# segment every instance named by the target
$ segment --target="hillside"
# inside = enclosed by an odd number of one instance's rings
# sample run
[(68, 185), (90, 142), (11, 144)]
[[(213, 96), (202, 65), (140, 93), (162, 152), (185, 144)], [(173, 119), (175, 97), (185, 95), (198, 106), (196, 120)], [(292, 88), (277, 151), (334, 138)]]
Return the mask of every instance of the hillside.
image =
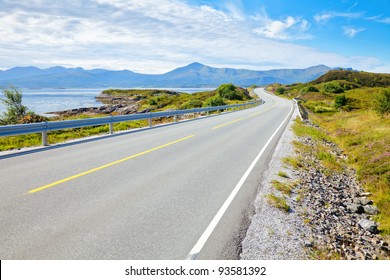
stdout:
[(18, 87), (25, 88), (104, 88), (108, 87), (125, 88), (143, 87), (147, 88), (154, 87), (215, 87), (225, 83), (232, 83), (244, 87), (254, 85), (264, 85), (272, 83), (279, 83), (286, 84), (296, 82), (306, 82), (316, 78), (330, 70), (329, 67), (322, 65), (311, 67), (304, 69), (283, 69), (264, 71), (258, 71), (241, 69), (225, 68), (215, 68), (195, 62), (183, 67), (178, 68), (163, 74), (157, 74), (153, 75), (136, 73), (128, 70), (115, 71), (103, 69), (86, 70), (82, 68), (75, 68), (53, 67), (45, 69), (41, 69), (36, 67), (17, 67), (4, 71), (0, 71), (0, 86), (6, 87), (11, 84)]
[(310, 83), (313, 84), (318, 84), (326, 82), (334, 81), (339, 80), (346, 81), (364, 87), (390, 87), (390, 74), (381, 74), (365, 72), (352, 71), (340, 70), (331, 70), (315, 80)]
[(372, 194), (371, 198), (374, 200), (374, 204), (379, 210), (379, 214), (372, 218), (379, 223), (381, 232), (388, 237), (390, 236), (390, 141), (390, 114), (389, 110), (390, 96), (390, 75), (350, 71), (339, 70), (330, 72), (309, 83), (286, 85), (274, 84), (267, 87), (271, 91), (278, 95), (290, 98), (294, 97), (299, 98), (301, 104), (309, 113), (310, 121), (319, 126), (333, 142), (339, 146), (348, 157), (347, 164), (357, 171), (358, 179), (367, 191)]

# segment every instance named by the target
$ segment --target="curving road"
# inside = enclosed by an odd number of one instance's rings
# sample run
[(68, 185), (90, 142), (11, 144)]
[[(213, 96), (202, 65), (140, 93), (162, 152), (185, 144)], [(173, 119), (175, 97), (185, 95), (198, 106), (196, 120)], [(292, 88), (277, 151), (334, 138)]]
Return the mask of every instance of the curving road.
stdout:
[(240, 251), (240, 244), (253, 211), (253, 200), (263, 173), (279, 137), (293, 108), (291, 101), (275, 97), (257, 89), (258, 94), (265, 100), (265, 104), (254, 108), (202, 119), (131, 133), (102, 138), (54, 148), (44, 149), (11, 157), (0, 157), (0, 259), (233, 259), (237, 258)]

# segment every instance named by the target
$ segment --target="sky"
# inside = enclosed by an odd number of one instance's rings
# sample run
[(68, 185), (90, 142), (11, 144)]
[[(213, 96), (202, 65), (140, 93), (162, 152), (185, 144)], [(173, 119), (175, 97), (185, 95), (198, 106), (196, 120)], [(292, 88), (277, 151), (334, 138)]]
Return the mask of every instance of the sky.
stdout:
[(296, 0), (153, 0), (0, 0), (0, 71), (19, 66), (33, 66), (44, 68), (55, 66), (82, 67), (86, 69), (103, 68), (113, 70), (127, 69), (139, 73), (163, 73), (197, 61), (210, 66), (258, 70), (302, 68), (323, 64), (332, 67), (352, 67), (353, 69), (374, 72), (390, 73), (390, 0), (314, 0), (310, 1)]

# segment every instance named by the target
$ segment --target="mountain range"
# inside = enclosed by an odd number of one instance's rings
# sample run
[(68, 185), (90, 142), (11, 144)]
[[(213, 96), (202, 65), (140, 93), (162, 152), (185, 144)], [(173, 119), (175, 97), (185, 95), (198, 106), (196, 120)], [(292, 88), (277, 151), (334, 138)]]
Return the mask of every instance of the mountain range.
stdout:
[(183, 67), (178, 68), (163, 74), (143, 74), (137, 73), (127, 70), (116, 71), (103, 69), (98, 69), (86, 70), (82, 68), (66, 68), (59, 66), (43, 69), (35, 67), (15, 67), (4, 71), (0, 71), (0, 86), (4, 86), (12, 85), (23, 88), (93, 88), (116, 87), (124, 88), (135, 87), (216, 87), (224, 83), (232, 83), (239, 86), (262, 85), (273, 83), (289, 84), (299, 82), (307, 82), (315, 79), (332, 69), (323, 65), (314, 66), (304, 69), (284, 69), (261, 71), (227, 68), (215, 68), (195, 62)]

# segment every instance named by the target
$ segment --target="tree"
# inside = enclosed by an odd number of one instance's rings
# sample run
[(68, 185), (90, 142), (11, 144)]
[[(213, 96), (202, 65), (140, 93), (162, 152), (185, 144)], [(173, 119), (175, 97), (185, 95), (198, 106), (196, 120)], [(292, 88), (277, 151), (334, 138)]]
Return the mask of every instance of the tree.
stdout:
[(335, 82), (330, 82), (325, 84), (324, 83), (322, 90), (327, 93), (333, 93), (337, 94), (338, 93), (342, 93), (344, 92), (344, 88), (339, 84), (341, 83)]
[(218, 95), (211, 97), (206, 100), (204, 104), (205, 107), (210, 107), (221, 106), (226, 105), (226, 104), (223, 99)]
[(338, 109), (346, 105), (347, 103), (347, 99), (345, 95), (337, 95), (336, 97), (335, 95), (334, 107)]
[(384, 89), (382, 89), (380, 93), (375, 96), (375, 109), (379, 115), (385, 115), (390, 114), (390, 89), (388, 88)]
[(32, 111), (22, 104), (22, 91), (14, 86), (10, 85), (9, 87), (2, 90), (2, 93), (4, 97), (0, 97), (0, 102), (4, 104), (6, 108), (6, 112), (0, 115), (0, 125), (16, 124), (31, 123), (47, 121), (49, 118), (36, 114)]
[(4, 97), (0, 97), (0, 101), (4, 104), (6, 108), (6, 112), (0, 116), (0, 124), (6, 125), (7, 124), (14, 124), (19, 123), (17, 122), (28, 114), (28, 108), (22, 104), (22, 91), (19, 89), (11, 85), (10, 87), (2, 89), (2, 93)]
[(284, 94), (286, 90), (284, 87), (278, 87), (275, 92), (280, 95)]
[(239, 93), (237, 89), (233, 84), (229, 83), (230, 84), (223, 84), (216, 89), (216, 91), (219, 95), (221, 97), (230, 100), (243, 100), (243, 98), (242, 94)]

